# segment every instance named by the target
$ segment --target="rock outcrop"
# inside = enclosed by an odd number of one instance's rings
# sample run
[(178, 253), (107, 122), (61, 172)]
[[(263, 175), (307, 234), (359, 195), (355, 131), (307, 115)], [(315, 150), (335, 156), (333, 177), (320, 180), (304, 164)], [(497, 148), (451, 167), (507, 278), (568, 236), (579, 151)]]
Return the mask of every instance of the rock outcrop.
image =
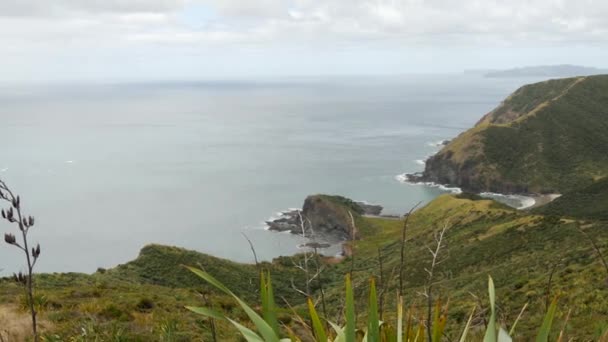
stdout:
[(353, 221), (362, 215), (379, 215), (382, 210), (382, 206), (360, 202), (356, 202), (341, 196), (317, 195), (311, 195), (306, 198), (303, 205), (302, 210), (295, 210), (282, 213), (282, 217), (272, 221), (268, 221), (267, 224), (270, 230), (281, 231), (288, 231), (294, 234), (300, 235), (332, 242), (349, 240), (356, 236), (356, 232), (353, 231)]

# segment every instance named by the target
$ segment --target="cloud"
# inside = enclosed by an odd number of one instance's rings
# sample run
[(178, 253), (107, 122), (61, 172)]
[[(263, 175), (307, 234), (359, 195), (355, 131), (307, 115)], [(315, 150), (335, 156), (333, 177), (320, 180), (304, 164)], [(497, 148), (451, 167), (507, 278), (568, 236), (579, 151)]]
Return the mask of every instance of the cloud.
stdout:
[[(137, 36), (151, 42), (155, 36), (161, 41), (169, 41), (171, 32), (175, 34), (175, 42), (217, 41), (224, 39), (229, 42), (241, 39), (245, 42), (281, 42), (303, 39), (333, 40), (338, 43), (341, 39), (383, 40), (388, 39), (403, 42), (453, 42), (496, 41), (503, 42), (527, 40), (554, 41), (575, 39), (605, 41), (608, 28), (608, 1), (581, 0), (576, 2), (560, 0), (512, 0), (508, 1), (488, 0), (323, 0), (263, 0), (253, 1), (231, 0), (57, 0), (51, 1), (21, 0), (0, 2), (0, 14), (6, 21), (17, 17), (27, 18), (32, 26), (40, 29), (41, 35), (45, 35), (49, 24), (50, 20), (78, 20), (97, 22), (109, 32), (121, 31), (121, 24), (139, 25), (139, 31), (127, 30), (113, 38), (133, 41)], [(194, 27), (187, 22), (179, 22), (180, 14), (194, 12), (197, 8), (213, 14), (213, 20), (201, 20), (201, 25)], [(153, 26), (163, 25), (158, 33)], [(199, 37), (183, 40), (184, 36)], [(70, 31), (63, 34), (69, 39)], [(22, 27), (15, 27), (18, 33)]]
[(68, 15), (87, 13), (89, 14), (112, 13), (156, 12), (163, 12), (175, 10), (182, 8), (185, 4), (185, 0), (55, 0), (51, 1), (29, 0), (9, 0), (0, 2), (0, 17), (22, 16), (27, 17), (62, 17)]
[[(305, 51), (308, 56), (342, 57), (341, 48), (363, 51), (409, 51), (413, 49), (426, 51), (453, 50), (484, 50), (509, 47), (523, 51), (531, 47), (562, 48), (576, 46), (608, 48), (608, 0), (509, 0), (259, 0), (253, 1), (231, 0), (9, 0), (0, 2), (0, 52), (6, 60), (26, 70), (34, 68), (26, 64), (45, 58), (44, 65), (82, 59), (84, 65), (105, 65), (100, 56), (110, 56), (117, 62), (119, 55), (126, 63), (136, 55), (138, 63), (163, 55), (177, 63), (181, 55), (212, 54), (216, 55), (240, 53), (244, 49), (265, 50), (267, 55), (259, 60), (277, 59), (277, 51)], [(324, 64), (336, 66), (332, 61)]]
[(600, 35), (608, 32), (608, 2), (588, 0), (574, 2), (561, 0), (512, 0), (508, 1), (490, 0), (464, 0), (460, 1), (444, 0), (333, 0), (318, 1), (306, 0), (287, 1), (271, 0), (246, 2), (231, 0), (202, 2), (219, 13), (227, 23), (236, 21), (248, 19), (257, 21), (258, 29), (263, 28), (276, 31), (276, 36), (295, 35), (295, 39), (301, 34), (307, 32), (330, 38), (352, 38), (360, 35), (362, 39), (375, 38), (379, 39), (394, 38), (418, 41), (423, 37), (451, 41), (456, 37), (469, 41), (482, 38), (488, 40), (515, 41), (523, 39), (549, 40), (570, 39), (575, 33), (579, 38), (605, 40)]

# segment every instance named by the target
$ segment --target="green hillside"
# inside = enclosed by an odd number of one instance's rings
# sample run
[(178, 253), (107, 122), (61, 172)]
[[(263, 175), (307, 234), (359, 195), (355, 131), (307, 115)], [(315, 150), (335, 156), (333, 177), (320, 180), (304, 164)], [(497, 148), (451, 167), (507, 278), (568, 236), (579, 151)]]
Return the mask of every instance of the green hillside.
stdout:
[(547, 81), (525, 86), (513, 93), (497, 108), (483, 117), (473, 128), (461, 134), (428, 161), (423, 176), (424, 180), (456, 185), (471, 191), (488, 191), (506, 193), (543, 193), (554, 192), (563, 193), (583, 187), (608, 174), (608, 89), (608, 75), (600, 75)]
[(608, 178), (604, 178), (586, 187), (569, 192), (550, 203), (537, 209), (536, 212), (547, 215), (564, 216), (573, 217), (583, 219), (591, 219), (608, 221)]
[[(560, 295), (558, 320), (561, 324), (567, 311), (572, 309), (569, 325), (578, 338), (594, 338), (602, 328), (608, 314), (608, 289), (605, 282), (608, 275), (599, 262), (596, 252), (580, 233), (575, 220), (563, 220), (517, 211), (493, 201), (465, 195), (443, 195), (414, 213), (409, 220), (405, 257), (405, 293), (407, 304), (424, 311), (425, 298), (420, 295), (427, 283), (427, 272), (431, 258), (427, 248), (434, 246), (434, 236), (439, 229), (446, 226), (445, 247), (440, 257), (443, 261), (436, 269), (434, 296), (450, 302), (447, 334), (453, 339), (461, 328), (471, 307), (480, 305), (480, 315), (487, 307), (487, 276), (491, 275), (496, 283), (500, 317), (506, 322), (512, 322), (525, 302), (529, 303), (529, 310), (517, 330), (516, 339), (529, 340), (540, 325), (548, 296)], [(236, 319), (246, 321), (244, 313), (238, 309), (234, 301), (212, 289), (179, 266), (185, 264), (202, 267), (258, 308), (258, 277), (255, 265), (239, 264), (196, 252), (173, 247), (151, 245), (144, 247), (136, 260), (106, 271), (101, 270), (93, 275), (73, 274), (44, 275), (37, 278), (45, 331), (49, 334), (58, 336), (58, 341), (66, 341), (88, 329), (107, 340), (114, 334), (122, 333), (126, 341), (158, 341), (169, 328), (175, 330), (176, 341), (186, 341), (199, 338), (210, 340), (210, 321), (183, 309), (184, 305), (206, 305), (227, 313)], [(400, 254), (400, 239), (403, 220), (387, 218), (362, 218), (356, 221), (360, 239), (354, 242), (354, 262), (350, 257), (337, 264), (334, 257), (321, 261), (324, 269), (322, 277), (327, 299), (329, 316), (339, 322), (343, 298), (343, 276), (352, 270), (360, 314), (364, 311), (369, 276), (376, 276), (386, 289), (384, 315), (387, 320), (394, 316)], [(286, 302), (301, 314), (305, 298), (293, 288), (304, 289), (304, 275), (295, 265), (302, 262), (302, 256), (282, 257), (259, 266), (271, 272), (278, 304), (284, 308), (278, 315), (286, 325), (293, 325), (293, 315)], [(22, 313), (22, 295), (17, 285), (8, 280), (0, 281), (0, 307)], [(604, 223), (586, 221), (583, 228), (604, 251), (608, 245), (608, 226)], [(226, 323), (218, 323), (224, 340), (236, 340), (235, 331)], [(319, 298), (319, 287), (316, 281), (311, 286), (313, 297)], [(483, 321), (479, 315), (474, 324), (481, 329)], [(553, 269), (552, 284), (549, 291), (548, 282)], [(310, 265), (313, 269), (317, 266), (314, 258)], [(378, 258), (380, 252), (382, 269)]]

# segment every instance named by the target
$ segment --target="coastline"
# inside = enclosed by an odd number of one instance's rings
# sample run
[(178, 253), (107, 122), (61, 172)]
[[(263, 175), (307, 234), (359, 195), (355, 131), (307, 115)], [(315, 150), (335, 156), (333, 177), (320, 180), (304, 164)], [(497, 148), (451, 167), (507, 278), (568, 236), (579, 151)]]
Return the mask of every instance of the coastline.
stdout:
[[(548, 204), (562, 195), (560, 194), (506, 194), (487, 192), (475, 193), (482, 197), (496, 200), (518, 210), (529, 210)], [(461, 188), (449, 185), (432, 182), (419, 181), (415, 180), (419, 177), (420, 172), (415, 172), (413, 173), (405, 173), (399, 174), (394, 177), (401, 184), (426, 186), (427, 187), (437, 188), (443, 191), (455, 194), (459, 194), (464, 192)]]
[(547, 204), (553, 201), (561, 196), (561, 194), (539, 194), (541, 195), (537, 195), (530, 197), (534, 199), (535, 203), (528, 207), (524, 209), (526, 210), (530, 210)]
[[(537, 194), (521, 193), (507, 194), (488, 192), (481, 192), (476, 194), (484, 198), (492, 199), (507, 205), (518, 210), (531, 210), (549, 203), (562, 195), (560, 194)], [(460, 194), (465, 192), (462, 188), (451, 185), (425, 181), (423, 175), (423, 171), (416, 171), (399, 174), (394, 177), (399, 183), (410, 185), (418, 185), (435, 188), (454, 194)], [(430, 142), (426, 145), (441, 149), (452, 140), (445, 139), (435, 142)], [(423, 159), (415, 160), (415, 164), (426, 166), (428, 159), (439, 151), (436, 151)]]

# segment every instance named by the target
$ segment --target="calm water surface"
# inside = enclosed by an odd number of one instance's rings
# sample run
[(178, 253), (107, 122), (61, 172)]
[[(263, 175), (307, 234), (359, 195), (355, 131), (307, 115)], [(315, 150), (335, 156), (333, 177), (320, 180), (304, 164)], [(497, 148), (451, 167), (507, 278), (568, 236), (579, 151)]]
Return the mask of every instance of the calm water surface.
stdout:
[[(467, 75), (327, 78), (231, 82), (47, 85), (4, 85), (0, 87), (0, 177), (22, 196), (27, 213), (36, 216), (37, 223), (31, 234), (33, 241), (40, 241), (43, 250), (38, 271), (94, 271), (98, 267), (110, 267), (136, 257), (140, 248), (149, 243), (171, 244), (235, 260), (252, 261), (251, 253), (242, 233), (249, 235), (261, 257), (266, 259), (298, 251), (299, 237), (265, 231), (263, 222), (278, 211), (300, 206), (307, 195), (315, 193), (337, 194), (384, 205), (386, 214), (399, 214), (420, 200), (427, 202), (442, 192), (438, 189), (399, 183), (394, 176), (406, 172), (423, 170), (419, 161), (437, 150), (431, 143), (454, 136), (466, 129), (519, 86), (531, 80), (511, 79), (488, 79)], [(4, 244), (0, 246), (0, 267), (6, 274), (23, 269), (18, 251)], [(0, 234), (16, 229), (0, 222)]]

